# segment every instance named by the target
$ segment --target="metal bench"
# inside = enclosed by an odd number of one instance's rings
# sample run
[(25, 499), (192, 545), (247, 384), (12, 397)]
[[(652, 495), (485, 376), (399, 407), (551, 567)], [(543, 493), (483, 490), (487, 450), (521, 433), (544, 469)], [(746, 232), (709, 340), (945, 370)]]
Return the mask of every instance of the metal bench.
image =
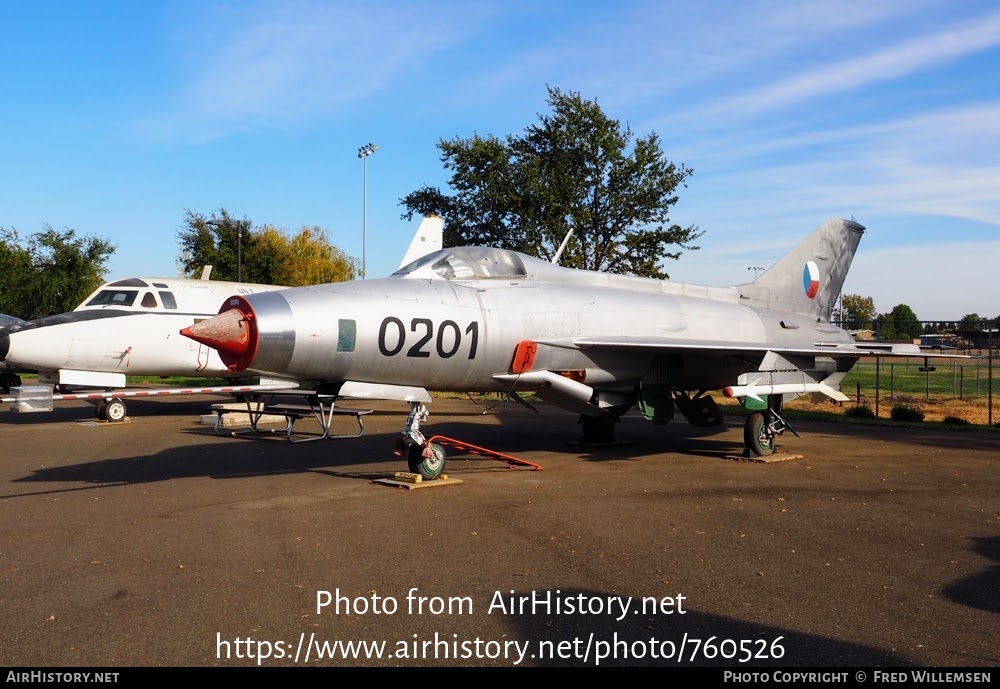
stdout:
[[(336, 439), (361, 437), (364, 433), (363, 416), (372, 413), (373, 409), (358, 409), (335, 406), (336, 398), (332, 396), (319, 395), (311, 391), (302, 391), (297, 393), (271, 394), (246, 399), (246, 410), (234, 410), (228, 405), (212, 405), (212, 409), (216, 416), (214, 427), (216, 434), (236, 436), (240, 435), (267, 434), (284, 432), (288, 440), (295, 443), (312, 441), (327, 438)], [(355, 434), (331, 435), (331, 427), (334, 416), (354, 416), (359, 428)], [(251, 429), (238, 431), (223, 431), (221, 428), (223, 416), (234, 413), (247, 414)], [(296, 421), (312, 417), (320, 424), (322, 433), (297, 438), (293, 436)], [(262, 418), (269, 415), (285, 417), (285, 426), (281, 429), (259, 428)], [(280, 398), (297, 398), (305, 398), (307, 404), (296, 404), (276, 401)]]

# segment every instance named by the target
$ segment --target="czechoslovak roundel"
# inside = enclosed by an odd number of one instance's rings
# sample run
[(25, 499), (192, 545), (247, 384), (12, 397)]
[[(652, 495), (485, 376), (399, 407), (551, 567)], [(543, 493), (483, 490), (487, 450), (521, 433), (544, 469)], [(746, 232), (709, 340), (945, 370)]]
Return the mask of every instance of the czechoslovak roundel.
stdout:
[(813, 299), (818, 293), (820, 285), (819, 278), (819, 271), (817, 265), (812, 261), (808, 261), (804, 268), (803, 275), (803, 284), (804, 290), (808, 298)]

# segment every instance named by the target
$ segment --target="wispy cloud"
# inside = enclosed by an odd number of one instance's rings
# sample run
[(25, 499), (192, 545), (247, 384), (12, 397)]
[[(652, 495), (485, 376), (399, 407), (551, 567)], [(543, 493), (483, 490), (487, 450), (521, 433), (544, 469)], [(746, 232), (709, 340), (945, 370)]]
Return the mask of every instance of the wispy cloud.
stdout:
[[(815, 51), (816, 46), (835, 44), (834, 37), (906, 18), (934, 4), (935, 0), (901, 4), (822, 0), (791, 4), (757, 0), (728, 5), (649, 2), (629, 2), (580, 13), (555, 3), (546, 3), (549, 17), (542, 10), (524, 18), (524, 30), (511, 32), (512, 50), (501, 61), (487, 63), (475, 78), (500, 90), (523, 84), (525, 80), (542, 80), (569, 88), (587, 88), (586, 97), (597, 97), (614, 109), (642, 103), (683, 102), (688, 89), (695, 91), (746, 70), (749, 65), (768, 64)], [(586, 15), (587, 21), (576, 21), (577, 15)]]
[(994, 101), (859, 126), (809, 132), (792, 136), (744, 142), (733, 136), (709, 144), (715, 152), (702, 151), (703, 159), (725, 159), (725, 172), (710, 175), (702, 192), (740, 200), (748, 212), (763, 197), (786, 213), (795, 208), (814, 207), (840, 208), (846, 203), (858, 214), (895, 212), (953, 217), (1000, 226), (1000, 123), (1000, 102)]
[(386, 88), (396, 78), (480, 30), (491, 11), (487, 6), (468, 5), (454, 6), (430, 2), (418, 5), (390, 4), (374, 12), (362, 6), (308, 2), (291, 4), (264, 3), (234, 12), (217, 9), (188, 20), (198, 28), (182, 34), (177, 43), (177, 51), (196, 51), (197, 59), (178, 60), (186, 65), (171, 101), (180, 105), (166, 108), (137, 122), (136, 131), (169, 139), (208, 140), (230, 133), (269, 127), (283, 127), (341, 111)]
[(714, 105), (700, 115), (707, 116), (736, 113), (746, 116), (784, 107), (823, 96), (845, 92), (869, 85), (894, 79), (1000, 45), (1000, 13), (994, 13), (965, 24), (932, 34), (910, 39), (896, 46), (864, 56), (823, 66), (742, 94)]
[(871, 122), (854, 126), (814, 129), (785, 134), (784, 129), (771, 136), (746, 137), (744, 130), (699, 142), (699, 153), (703, 158), (741, 161), (791, 151), (817, 150), (826, 147), (864, 147), (869, 150), (874, 145), (880, 151), (889, 148), (903, 148), (929, 155), (954, 156), (960, 150), (963, 156), (977, 157), (986, 163), (998, 160), (996, 148), (1000, 146), (1000, 100), (935, 110), (903, 117), (891, 117), (881, 122)]

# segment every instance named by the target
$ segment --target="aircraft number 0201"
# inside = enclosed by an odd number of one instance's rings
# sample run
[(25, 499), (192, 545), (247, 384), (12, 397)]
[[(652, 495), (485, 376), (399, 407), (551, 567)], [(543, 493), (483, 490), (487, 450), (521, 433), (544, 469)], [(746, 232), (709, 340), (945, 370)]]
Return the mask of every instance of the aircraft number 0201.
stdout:
[[(459, 325), (451, 320), (445, 320), (437, 326), (430, 319), (422, 318), (413, 318), (410, 323), (409, 331), (417, 338), (406, 351), (406, 357), (425, 358), (430, 357), (432, 347), (440, 358), (449, 358), (455, 356), (462, 346), (463, 333), (470, 337), (468, 359), (474, 359), (477, 351), (479, 334), (479, 325), (477, 321), (473, 321), (462, 331)], [(407, 332), (403, 323), (399, 318), (390, 316), (383, 319), (379, 329), (378, 348), (383, 355), (389, 357), (399, 354), (408, 343)]]

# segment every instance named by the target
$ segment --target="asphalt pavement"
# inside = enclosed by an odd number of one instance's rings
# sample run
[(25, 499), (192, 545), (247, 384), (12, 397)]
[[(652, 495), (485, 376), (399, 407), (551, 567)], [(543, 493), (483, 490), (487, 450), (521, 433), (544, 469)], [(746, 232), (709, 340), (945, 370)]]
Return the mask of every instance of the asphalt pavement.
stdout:
[(130, 402), (128, 423), (98, 423), (89, 404), (68, 404), (49, 414), (0, 413), (3, 458), (0, 462), (0, 666), (322, 666), (548, 666), (708, 665), (747, 669), (769, 666), (996, 666), (1000, 660), (1000, 436), (994, 433), (799, 423), (800, 438), (782, 437), (779, 447), (804, 458), (767, 464), (726, 460), (742, 446), (742, 420), (729, 417), (726, 428), (708, 432), (679, 421), (657, 427), (631, 414), (618, 426), (619, 443), (600, 447), (579, 446), (575, 416), (545, 407), (538, 414), (516, 404), (480, 405), (461, 399), (435, 400), (424, 429), (503, 451), (543, 465), (540, 472), (452, 451), (446, 473), (462, 483), (411, 491), (372, 483), (407, 467), (390, 452), (406, 418), (405, 404), (376, 402), (364, 438), (291, 444), (282, 437), (219, 437), (198, 419), (217, 398), (174, 398)]

